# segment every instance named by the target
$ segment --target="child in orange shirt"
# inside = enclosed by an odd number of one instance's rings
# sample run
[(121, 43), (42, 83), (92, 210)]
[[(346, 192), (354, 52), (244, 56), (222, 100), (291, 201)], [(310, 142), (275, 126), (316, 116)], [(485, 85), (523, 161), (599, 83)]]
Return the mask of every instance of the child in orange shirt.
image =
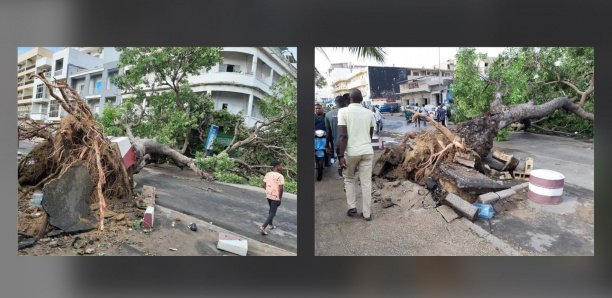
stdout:
[(280, 206), (283, 193), (284, 178), (282, 174), (283, 168), (281, 162), (277, 161), (272, 163), (273, 170), (265, 175), (263, 182), (263, 188), (265, 189), (268, 202), (269, 206), (269, 213), (267, 218), (263, 225), (259, 228), (262, 235), (268, 235), (266, 229), (269, 225), (270, 230), (276, 228), (272, 223), (273, 218), (276, 214), (277, 208)]

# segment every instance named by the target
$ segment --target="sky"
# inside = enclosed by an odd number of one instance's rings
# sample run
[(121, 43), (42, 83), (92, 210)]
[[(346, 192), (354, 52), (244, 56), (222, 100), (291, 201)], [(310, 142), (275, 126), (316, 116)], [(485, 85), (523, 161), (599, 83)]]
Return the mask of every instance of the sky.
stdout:
[[(378, 66), (382, 65), (386, 66), (407, 67), (421, 68), (422, 67), (429, 68), (439, 64), (438, 60), (442, 63), (449, 59), (453, 59), (458, 49), (457, 47), (414, 47), (410, 48), (390, 47), (383, 48), (387, 52), (385, 64), (381, 64), (373, 60), (358, 59), (346, 49), (329, 47), (331, 48), (319, 48), (315, 49), (315, 65), (321, 73), (325, 73), (329, 69), (330, 63), (352, 62), (357, 65)], [(506, 48), (498, 47), (476, 47), (477, 52), (485, 53), (491, 56), (497, 56)], [(329, 61), (325, 57), (321, 50), (327, 54)]]

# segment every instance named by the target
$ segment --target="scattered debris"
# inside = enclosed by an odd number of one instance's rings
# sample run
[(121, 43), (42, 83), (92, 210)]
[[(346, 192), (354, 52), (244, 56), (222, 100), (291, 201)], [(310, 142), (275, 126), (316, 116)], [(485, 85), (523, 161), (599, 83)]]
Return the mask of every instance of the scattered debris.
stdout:
[(472, 204), (478, 208), (478, 218), (483, 219), (490, 219), (492, 218), (494, 214), (494, 210), (492, 205), (490, 204), (474, 203)]
[(248, 249), (248, 241), (237, 236), (223, 232), (219, 232), (219, 240), (217, 246), (218, 249), (226, 251), (242, 256), (246, 256)]
[(86, 254), (90, 255), (94, 253), (96, 251), (92, 248), (89, 248), (85, 250), (85, 254)]
[(190, 230), (195, 231), (197, 231), (197, 225), (194, 223), (190, 223), (188, 226)]
[(170, 251), (177, 251), (177, 249), (175, 248), (169, 248)]

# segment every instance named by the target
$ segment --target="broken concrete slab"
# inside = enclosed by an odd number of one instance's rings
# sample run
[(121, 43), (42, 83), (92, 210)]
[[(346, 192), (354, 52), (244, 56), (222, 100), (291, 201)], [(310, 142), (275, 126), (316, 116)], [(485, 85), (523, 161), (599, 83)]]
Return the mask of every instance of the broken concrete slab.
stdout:
[(436, 208), (436, 209), (442, 216), (446, 221), (448, 223), (452, 222), (455, 219), (460, 217), (452, 208), (446, 205), (442, 205)]
[(65, 174), (47, 183), (43, 189), (44, 199), (41, 204), (49, 216), (49, 223), (67, 233), (86, 231), (91, 230), (96, 228), (96, 219), (91, 213), (89, 204), (91, 195), (95, 185), (91, 177), (87, 168), (82, 164), (77, 164), (70, 167)]
[(141, 195), (136, 202), (138, 208), (143, 209), (145, 209), (150, 206), (155, 206), (155, 194), (156, 190), (155, 187), (144, 185), (142, 188), (142, 193)]
[(248, 241), (237, 236), (227, 233), (223, 232), (219, 232), (219, 238), (217, 246), (218, 249), (230, 252), (238, 255), (245, 256), (247, 255), (248, 247)]
[(515, 194), (516, 193), (512, 188), (496, 192), (500, 199), (504, 199), (509, 197)]
[(478, 196), (478, 202), (485, 204), (491, 204), (495, 202), (500, 199), (500, 196), (495, 192), (489, 192), (491, 193), (482, 194)]
[(519, 184), (512, 187), (510, 188), (516, 192), (518, 191), (529, 187), (529, 182), (524, 182), (526, 183)]
[(460, 165), (449, 163), (443, 163), (438, 168), (438, 172), (441, 177), (453, 182), (458, 189), (464, 192), (474, 195), (482, 194), (494, 191), (499, 191), (510, 187), (492, 179), (485, 175), (473, 169), (466, 168)]
[(474, 206), (460, 197), (453, 193), (449, 193), (445, 198), (445, 200), (452, 208), (456, 210), (462, 215), (470, 220), (474, 220), (478, 212), (478, 208)]

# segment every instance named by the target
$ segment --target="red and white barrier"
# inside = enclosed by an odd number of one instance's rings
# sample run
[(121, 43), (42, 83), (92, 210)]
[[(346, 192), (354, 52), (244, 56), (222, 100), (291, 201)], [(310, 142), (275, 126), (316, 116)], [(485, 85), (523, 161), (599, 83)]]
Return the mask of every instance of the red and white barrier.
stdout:
[(554, 171), (542, 169), (531, 170), (529, 181), (529, 187), (528, 196), (532, 201), (543, 204), (559, 204), (563, 193), (564, 181), (565, 178), (563, 174)]
[(125, 165), (126, 169), (129, 169), (135, 162), (135, 153), (133, 148), (130, 142), (128, 137), (108, 137), (110, 141), (117, 144), (120, 150), (120, 152), (122, 156), (124, 165)]

